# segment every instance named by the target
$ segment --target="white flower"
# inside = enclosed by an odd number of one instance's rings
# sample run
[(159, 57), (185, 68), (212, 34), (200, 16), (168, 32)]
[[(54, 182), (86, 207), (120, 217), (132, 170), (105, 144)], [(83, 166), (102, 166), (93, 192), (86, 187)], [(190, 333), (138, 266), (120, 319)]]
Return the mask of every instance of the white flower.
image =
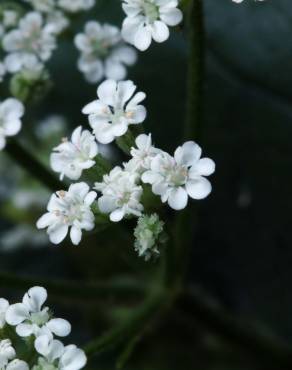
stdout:
[(164, 152), (159, 154), (152, 160), (150, 170), (145, 172), (142, 176), (142, 181), (151, 184), (153, 193), (161, 196), (162, 202), (168, 202), (169, 206), (176, 210), (180, 210), (186, 207), (188, 200), (188, 196), (194, 199), (202, 199), (208, 196), (211, 191), (211, 184), (204, 176), (210, 176), (215, 170), (215, 164), (211, 159), (207, 158), (200, 159), (202, 151), (200, 147), (195, 143), (190, 141), (177, 148), (173, 157)]
[(44, 62), (50, 59), (52, 52), (56, 47), (56, 42), (54, 34), (45, 25), (42, 15), (38, 12), (30, 12), (20, 20), (18, 29), (15, 29), (7, 33), (3, 38), (3, 49), (9, 53), (5, 58), (5, 64), (8, 71), (14, 73), (22, 69), (28, 62), (28, 60), (39, 60), (40, 62)]
[(6, 367), (9, 361), (15, 358), (16, 354), (11, 342), (9, 339), (5, 339), (0, 341), (0, 369), (2, 370), (6, 369)]
[(169, 31), (168, 26), (174, 26), (180, 23), (182, 19), (182, 12), (177, 8), (178, 4), (178, 0), (123, 0), (123, 9), (127, 16), (124, 21), (122, 27), (122, 35), (125, 40), (131, 44), (135, 45), (139, 50), (144, 51), (150, 46), (152, 38), (157, 42), (161, 43), (168, 39), (169, 35)]
[(47, 298), (47, 291), (41, 287), (32, 287), (24, 296), (22, 302), (11, 305), (6, 312), (6, 322), (10, 325), (16, 326), (16, 331), (19, 336), (23, 337), (27, 337), (31, 335), (39, 336), (45, 333), (46, 335), (51, 336), (54, 334), (63, 337), (68, 335), (71, 331), (71, 326), (69, 322), (63, 319), (57, 318), (50, 318), (49, 307), (42, 307)]
[(43, 356), (38, 359), (39, 366), (35, 366), (33, 370), (43, 369), (58, 370), (78, 370), (82, 368), (86, 365), (87, 359), (84, 351), (80, 349), (73, 345), (64, 346), (60, 341), (51, 339), (46, 336), (41, 336), (36, 339), (35, 344), (35, 348), (37, 352)]
[(54, 34), (58, 35), (64, 31), (69, 25), (69, 20), (62, 11), (56, 10), (49, 13), (46, 18), (46, 29)]
[(5, 326), (6, 322), (5, 316), (6, 314), (6, 312), (9, 306), (9, 302), (5, 299), (4, 298), (0, 298), (0, 329), (1, 329)]
[(78, 180), (81, 176), (83, 170), (91, 168), (95, 163), (94, 158), (98, 153), (98, 146), (93, 135), (87, 130), (82, 131), (82, 127), (78, 126), (73, 132), (71, 137), (71, 141), (67, 141), (66, 137), (60, 145), (53, 149), (55, 151), (51, 155), (50, 159), (52, 168), (55, 172), (60, 173), (60, 177), (61, 181), (65, 176), (72, 180)]
[(83, 113), (89, 115), (89, 122), (98, 141), (104, 144), (107, 144), (111, 142), (117, 137), (123, 136), (127, 131), (129, 125), (142, 123), (146, 117), (146, 111), (145, 107), (138, 104), (146, 98), (146, 94), (142, 92), (139, 92), (134, 95), (136, 87), (132, 81), (127, 81), (117, 82), (113, 80), (107, 80), (98, 87), (97, 94), (99, 99), (90, 103), (83, 108)]
[(136, 184), (137, 179), (137, 175), (123, 171), (120, 167), (116, 166), (109, 174), (104, 176), (103, 182), (95, 184), (95, 189), (102, 192), (102, 196), (98, 200), (98, 204), (99, 208), (102, 213), (110, 214), (110, 220), (114, 222), (120, 222), (125, 216), (132, 215), (139, 217), (144, 208), (140, 202), (143, 190), (142, 187)]
[(19, 13), (13, 10), (8, 10), (8, 9), (3, 11), (3, 26), (6, 28), (12, 27), (16, 26), (17, 23), (19, 18)]
[(132, 148), (131, 151), (132, 159), (128, 163), (134, 171), (141, 173), (145, 172), (145, 171), (150, 169), (152, 159), (162, 150), (155, 148), (152, 144), (151, 134), (147, 135), (146, 134), (142, 134), (137, 137), (135, 141), (137, 148)]
[(125, 45), (121, 38), (120, 30), (116, 27), (108, 24), (103, 25), (95, 21), (90, 21), (86, 23), (84, 33), (80, 33), (76, 35), (74, 41), (76, 46), (81, 52), (81, 56), (78, 61), (78, 67), (81, 72), (83, 72), (88, 82), (95, 83), (105, 77), (110, 79), (121, 80), (126, 77), (127, 71), (125, 66), (131, 66), (136, 62), (137, 54), (133, 48)]
[(7, 365), (6, 370), (29, 370), (29, 367), (27, 363), (21, 360), (16, 359), (12, 361)]
[(17, 134), (21, 129), (22, 124), (21, 119), (24, 113), (24, 107), (22, 103), (18, 100), (14, 98), (8, 98), (0, 104), (0, 151), (4, 148), (6, 144), (6, 137), (13, 136)]
[(91, 210), (91, 206), (97, 195), (94, 191), (89, 191), (89, 187), (86, 183), (82, 182), (71, 185), (67, 191), (60, 191), (52, 195), (47, 207), (48, 212), (38, 220), (37, 225), (38, 229), (48, 228), (47, 232), (52, 243), (57, 244), (61, 243), (65, 238), (70, 228), (71, 228), (70, 234), (71, 240), (74, 245), (78, 245), (80, 243), (83, 229), (89, 231), (94, 228), (94, 215)]
[(55, 0), (24, 0), (27, 2), (37, 11), (44, 13), (48, 13), (52, 12), (55, 8), (56, 4)]
[(59, 0), (58, 3), (59, 7), (65, 10), (66, 11), (73, 13), (84, 10), (88, 10), (94, 6), (95, 4), (95, 0)]

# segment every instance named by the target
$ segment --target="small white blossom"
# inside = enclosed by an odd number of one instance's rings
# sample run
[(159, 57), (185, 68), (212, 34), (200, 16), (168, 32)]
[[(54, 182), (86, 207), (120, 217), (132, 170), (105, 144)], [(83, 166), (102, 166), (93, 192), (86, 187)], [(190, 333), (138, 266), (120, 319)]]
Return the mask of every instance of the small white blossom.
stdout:
[(70, 24), (69, 20), (62, 11), (58, 10), (56, 10), (49, 13), (46, 18), (46, 29), (54, 34), (58, 35), (64, 31), (69, 25)]
[(46, 228), (51, 242), (54, 244), (59, 244), (64, 240), (70, 228), (71, 228), (70, 233), (71, 240), (74, 245), (78, 245), (80, 243), (83, 229), (89, 231), (94, 228), (94, 215), (91, 210), (91, 206), (97, 195), (94, 191), (89, 191), (89, 187), (86, 183), (82, 182), (71, 185), (67, 191), (60, 191), (52, 195), (47, 207), (48, 212), (38, 220), (37, 225), (38, 229)]
[(126, 164), (131, 166), (132, 170), (137, 172), (142, 173), (150, 169), (152, 159), (162, 151), (157, 148), (155, 148), (152, 144), (151, 134), (147, 135), (145, 134), (141, 134), (136, 138), (135, 142), (136, 144), (136, 148), (133, 147), (131, 150), (132, 159)]
[(91, 9), (95, 4), (95, 0), (59, 0), (58, 2), (58, 6), (68, 12), (75, 13), (80, 11), (87, 10)]
[(98, 205), (101, 212), (106, 214), (110, 214), (110, 220), (114, 222), (120, 222), (125, 216), (132, 215), (139, 217), (144, 208), (140, 202), (143, 191), (142, 187), (136, 183), (137, 181), (137, 175), (128, 172), (117, 166), (107, 175), (103, 176), (103, 182), (95, 184), (95, 189), (101, 192), (102, 196), (98, 200)]
[(12, 346), (12, 344), (10, 340), (9, 339), (5, 339), (0, 341), (0, 369), (6, 369), (7, 364), (8, 366), (9, 361), (15, 358), (16, 354), (15, 350)]
[(6, 29), (12, 27), (16, 26), (17, 23), (19, 18), (19, 13), (13, 10), (8, 10), (8, 9), (3, 11), (3, 21), (2, 19), (3, 25)]
[(56, 172), (60, 174), (61, 181), (66, 176), (72, 180), (78, 180), (81, 176), (83, 170), (91, 168), (95, 163), (94, 159), (98, 153), (98, 146), (93, 135), (87, 130), (82, 131), (82, 127), (80, 126), (73, 131), (70, 142), (66, 137), (60, 145), (53, 149), (55, 151), (51, 155), (50, 161), (52, 169)]
[(7, 366), (5, 370), (29, 370), (29, 366), (28, 365), (25, 361), (17, 359), (16, 359), (12, 361), (7, 365)]
[(48, 13), (52, 12), (55, 8), (56, 4), (55, 0), (24, 0), (28, 3), (34, 8), (34, 10), (44, 13)]
[(5, 64), (8, 71), (14, 73), (20, 70), (28, 64), (32, 65), (37, 62), (44, 62), (49, 60), (53, 51), (56, 47), (56, 40), (54, 35), (44, 23), (44, 20), (42, 16), (39, 12), (30, 12), (20, 20), (18, 29), (14, 29), (6, 34), (3, 38), (3, 49), (9, 53), (5, 58)]
[(6, 321), (9, 325), (16, 326), (16, 331), (19, 336), (23, 337), (27, 337), (31, 335), (39, 336), (45, 334), (49, 336), (53, 334), (63, 337), (68, 335), (71, 331), (71, 326), (69, 322), (63, 319), (57, 318), (50, 318), (49, 307), (43, 307), (43, 305), (47, 299), (47, 291), (41, 287), (33, 287), (25, 294), (21, 303), (10, 305), (6, 312)]
[(211, 183), (203, 176), (210, 176), (215, 170), (215, 164), (210, 158), (201, 158), (202, 149), (195, 143), (190, 141), (177, 148), (173, 157), (164, 152), (159, 154), (152, 160), (150, 170), (145, 172), (142, 176), (142, 181), (151, 184), (153, 193), (161, 196), (162, 202), (167, 202), (172, 209), (179, 210), (185, 208), (188, 202), (188, 196), (194, 199), (202, 199), (208, 196), (211, 191)]
[(38, 365), (33, 366), (33, 370), (49, 369), (52, 370), (78, 370), (84, 367), (87, 363), (87, 359), (84, 351), (80, 349), (73, 345), (64, 346), (60, 341), (49, 338), (46, 336), (41, 336), (36, 339), (35, 344), (35, 348), (38, 353), (43, 356), (38, 358)]
[(74, 39), (76, 47), (81, 51), (81, 56), (78, 61), (78, 67), (80, 71), (84, 73), (85, 77), (88, 82), (95, 83), (99, 81), (104, 77), (109, 79), (120, 80), (124, 79), (127, 73), (126, 66), (131, 66), (136, 62), (137, 56), (136, 52), (132, 47), (126, 46), (122, 40), (120, 31), (117, 27), (107, 24), (101, 24), (95, 21), (90, 21), (86, 23), (84, 33), (77, 34)]
[(178, 0), (123, 0), (123, 9), (127, 16), (124, 21), (122, 27), (122, 35), (125, 40), (131, 44), (135, 45), (139, 50), (144, 51), (150, 46), (152, 38), (157, 42), (161, 43), (168, 39), (169, 35), (169, 31), (168, 26), (174, 26), (180, 23), (182, 19), (182, 12), (177, 8), (178, 4)]
[(14, 98), (8, 98), (0, 104), (0, 151), (4, 148), (6, 144), (6, 137), (13, 136), (17, 134), (21, 129), (22, 124), (21, 119), (24, 113), (24, 107), (22, 103), (18, 100)]
[(127, 81), (117, 82), (113, 80), (107, 80), (98, 87), (97, 94), (99, 99), (90, 103), (83, 108), (83, 113), (89, 115), (89, 122), (98, 141), (104, 144), (107, 144), (111, 142), (117, 137), (123, 136), (127, 131), (129, 125), (142, 123), (146, 117), (146, 110), (144, 106), (138, 104), (146, 98), (145, 93), (139, 92), (134, 95), (136, 87), (132, 81)]
[(9, 307), (9, 303), (6, 299), (2, 298), (0, 298), (0, 329), (1, 329), (5, 326), (6, 322), (5, 316), (6, 314), (6, 312)]

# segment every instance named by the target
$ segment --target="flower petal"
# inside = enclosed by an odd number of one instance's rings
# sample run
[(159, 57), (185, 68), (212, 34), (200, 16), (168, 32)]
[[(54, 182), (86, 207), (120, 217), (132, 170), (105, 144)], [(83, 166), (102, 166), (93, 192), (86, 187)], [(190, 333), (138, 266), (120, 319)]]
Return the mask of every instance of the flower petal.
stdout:
[(53, 333), (58, 336), (63, 337), (67, 336), (70, 334), (71, 330), (71, 324), (66, 320), (59, 318), (54, 318), (56, 319), (51, 319), (47, 324), (47, 326), (50, 330)]
[(196, 180), (191, 180), (186, 183), (186, 188), (187, 192), (191, 198), (199, 200), (202, 199), (206, 198), (210, 193), (212, 189), (211, 183), (206, 179), (202, 177)]
[(179, 210), (184, 209), (187, 205), (188, 201), (188, 197), (187, 193), (185, 189), (181, 187), (179, 187), (172, 190), (169, 195), (168, 202), (169, 206), (173, 209), (175, 210)]

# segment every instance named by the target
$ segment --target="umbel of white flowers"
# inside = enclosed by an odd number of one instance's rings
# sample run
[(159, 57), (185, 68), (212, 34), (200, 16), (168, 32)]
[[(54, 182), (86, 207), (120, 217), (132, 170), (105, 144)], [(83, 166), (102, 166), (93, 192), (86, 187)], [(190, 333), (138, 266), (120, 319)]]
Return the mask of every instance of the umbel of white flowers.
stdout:
[[(30, 288), (24, 296), (22, 302), (10, 305), (6, 299), (0, 297), (0, 329), (5, 328), (8, 324), (12, 327), (8, 330), (4, 330), (2, 333), (12, 333), (14, 339), (16, 334), (21, 337), (30, 337), (33, 341), (33, 348), (31, 348), (31, 341), (27, 341), (21, 344), (21, 353), (23, 353), (23, 345), (28, 346), (27, 350), (34, 355), (32, 356), (34, 363), (30, 364), (32, 370), (79, 370), (85, 366), (87, 361), (84, 351), (73, 345), (65, 345), (59, 340), (54, 339), (54, 335), (61, 336), (67, 336), (71, 330), (71, 326), (67, 320), (52, 318), (48, 307), (42, 307), (47, 298), (47, 291), (42, 287), (36, 287)], [(26, 362), (17, 359), (18, 348), (12, 346), (11, 339), (7, 338), (0, 341), (0, 370), (29, 370), (29, 366)], [(16, 325), (15, 333), (11, 332)]]
[(43, 63), (49, 60), (53, 51), (56, 47), (56, 38), (52, 28), (45, 24), (43, 16), (38, 12), (28, 12), (20, 21), (17, 29), (13, 29), (4, 36), (2, 41), (4, 50), (9, 54), (3, 59), (7, 70), (12, 73), (18, 72), (23, 68), (41, 68)]
[(125, 40), (140, 50), (145, 51), (150, 46), (152, 39), (159, 43), (166, 41), (169, 36), (169, 30), (168, 26), (175, 26), (179, 24), (183, 17), (182, 12), (177, 8), (178, 4), (178, 0), (123, 0), (122, 6), (126, 16), (122, 26), (122, 35)]
[(74, 40), (76, 47), (80, 50), (81, 55), (78, 61), (78, 68), (84, 75), (87, 81), (91, 83), (96, 83), (105, 78), (117, 80), (125, 79), (127, 72), (126, 66), (131, 66), (137, 61), (137, 54), (134, 48), (127, 46), (121, 37), (120, 29), (110, 24), (101, 24), (95, 21), (90, 21), (85, 24), (84, 33), (80, 33), (76, 35)]

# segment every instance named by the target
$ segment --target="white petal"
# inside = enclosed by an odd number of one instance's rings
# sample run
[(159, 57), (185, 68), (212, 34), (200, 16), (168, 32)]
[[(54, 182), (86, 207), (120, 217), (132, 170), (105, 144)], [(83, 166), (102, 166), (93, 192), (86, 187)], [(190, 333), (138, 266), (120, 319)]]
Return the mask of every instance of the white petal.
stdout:
[(112, 80), (106, 80), (99, 86), (97, 92), (99, 97), (102, 102), (111, 106), (114, 106), (115, 104), (115, 97), (117, 86), (117, 85), (116, 81)]
[(174, 157), (177, 163), (177, 164), (182, 165), (191, 166), (195, 164), (199, 159), (201, 156), (202, 151), (199, 145), (192, 141), (190, 141), (185, 143), (181, 146), (177, 148), (174, 154)]
[(150, 47), (152, 35), (151, 37), (151, 30), (149, 27), (145, 27), (143, 26), (139, 28), (134, 37), (134, 44), (139, 50), (144, 51)]
[(105, 196), (107, 195), (100, 197), (98, 200), (98, 206), (101, 212), (106, 214), (110, 213), (114, 210), (116, 209), (116, 202), (114, 198), (109, 196)]
[(84, 367), (85, 366), (87, 361), (85, 353), (80, 349), (76, 348), (76, 346), (72, 345), (65, 347), (65, 352), (63, 356), (61, 357), (60, 362), (60, 368), (63, 370), (78, 370)]
[(16, 330), (17, 334), (21, 337), (27, 337), (33, 334), (34, 333), (33, 329), (33, 325), (31, 324), (22, 323), (18, 325), (17, 324)]
[(159, 174), (155, 172), (149, 171), (147, 171), (143, 173), (141, 178), (144, 183), (146, 183), (153, 184), (162, 180), (162, 176)]
[(181, 187), (174, 189), (170, 192), (168, 200), (168, 203), (171, 208), (175, 210), (179, 210), (183, 209), (187, 206), (188, 200), (188, 196), (186, 190)]
[(199, 199), (203, 199), (207, 197), (210, 193), (212, 189), (211, 183), (206, 179), (202, 177), (196, 180), (191, 180), (186, 183), (186, 188), (187, 192), (191, 198), (199, 200)]
[(28, 292), (24, 295), (23, 300), (23, 304), (25, 304), (27, 308), (28, 307), (31, 312), (37, 312), (41, 311), (41, 308), (47, 299), (47, 292), (45, 288), (36, 286), (28, 290)]
[(93, 191), (92, 191), (88, 193), (84, 199), (84, 203), (89, 206), (93, 203), (97, 196), (97, 193)]
[(27, 308), (24, 304), (20, 303), (16, 303), (18, 304), (14, 304), (9, 307), (6, 313), (6, 322), (10, 325), (18, 325), (29, 317), (29, 313)]
[(15, 359), (7, 365), (6, 370), (29, 370), (29, 367), (27, 363), (21, 360)]
[(114, 211), (110, 214), (110, 220), (113, 222), (118, 222), (122, 220), (125, 215), (125, 213), (123, 209), (118, 209)]
[(73, 226), (71, 227), (70, 236), (71, 240), (74, 245), (78, 245), (81, 241), (82, 237), (82, 232), (80, 228), (80, 227)]
[(67, 336), (70, 334), (71, 330), (71, 324), (66, 320), (59, 318), (54, 318), (56, 319), (51, 319), (47, 324), (47, 326), (50, 330), (53, 333), (58, 336), (63, 337)]
[(159, 21), (155, 21), (152, 27), (152, 36), (155, 41), (159, 43), (163, 42), (167, 40), (169, 36), (169, 30), (167, 26), (163, 22)]
[(50, 241), (54, 244), (58, 244), (62, 242), (65, 238), (68, 232), (68, 225), (64, 224), (57, 224), (57, 225), (53, 227), (48, 229), (49, 237)]
[(38, 229), (42, 229), (47, 227), (49, 226), (56, 221), (56, 217), (52, 212), (51, 214), (50, 212), (45, 214), (38, 220), (36, 225)]
[(215, 162), (212, 160), (208, 158), (202, 158), (197, 162), (195, 166), (190, 169), (189, 174), (189, 175), (191, 178), (197, 174), (198, 175), (204, 176), (208, 176), (214, 173), (215, 171)]
[(175, 26), (179, 24), (182, 20), (183, 16), (182, 11), (176, 8), (169, 8), (171, 9), (166, 9), (160, 13), (160, 19), (165, 23), (170, 26)]

